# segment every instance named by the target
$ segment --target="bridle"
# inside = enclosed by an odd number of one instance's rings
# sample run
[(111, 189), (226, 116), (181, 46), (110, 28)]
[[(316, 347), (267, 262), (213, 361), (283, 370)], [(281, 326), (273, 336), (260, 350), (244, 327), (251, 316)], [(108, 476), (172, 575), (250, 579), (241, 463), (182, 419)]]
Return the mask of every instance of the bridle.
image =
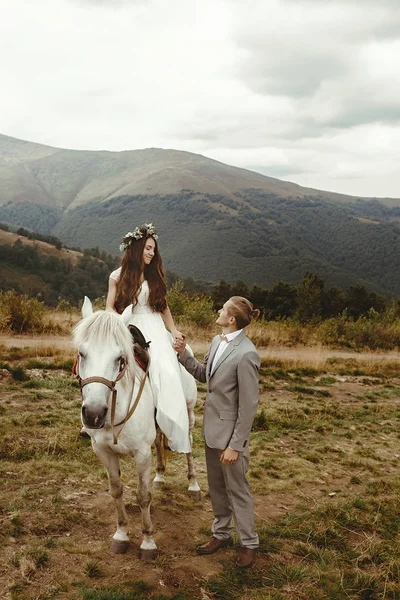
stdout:
[(115, 423), (114, 424), (117, 400), (117, 390), (115, 387), (116, 383), (122, 379), (126, 375), (127, 364), (125, 360), (121, 361), (120, 370), (115, 380), (113, 381), (100, 376), (93, 376), (83, 379), (80, 377), (79, 370), (79, 354), (74, 364), (73, 371), (77, 378), (80, 386), (82, 397), (83, 399), (83, 387), (92, 383), (100, 383), (106, 385), (112, 393), (111, 410), (111, 424), (114, 444), (117, 444), (122, 429), (116, 434), (113, 428), (123, 425), (128, 421), (135, 411), (141, 397), (149, 370), (150, 364), (150, 356), (149, 358), (147, 366), (139, 388), (137, 396), (132, 406), (128, 411), (124, 418), (119, 423)]

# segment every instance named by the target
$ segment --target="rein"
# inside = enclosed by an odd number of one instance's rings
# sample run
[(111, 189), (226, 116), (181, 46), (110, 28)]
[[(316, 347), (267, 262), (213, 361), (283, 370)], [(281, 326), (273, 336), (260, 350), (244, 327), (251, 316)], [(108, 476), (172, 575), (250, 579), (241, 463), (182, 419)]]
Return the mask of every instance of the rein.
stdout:
[(113, 443), (117, 444), (119, 436), (123, 428), (118, 433), (115, 433), (114, 428), (125, 424), (131, 417), (134, 413), (141, 397), (149, 370), (150, 364), (150, 355), (147, 366), (139, 388), (137, 396), (132, 406), (128, 411), (124, 418), (119, 423), (114, 423), (117, 399), (117, 390), (115, 387), (116, 383), (122, 379), (126, 373), (127, 364), (124, 364), (117, 377), (114, 381), (98, 376), (94, 376), (82, 379), (79, 374), (79, 356), (74, 365), (74, 373), (77, 377), (81, 388), (81, 394), (83, 394), (83, 387), (91, 383), (101, 383), (107, 386), (112, 393), (111, 416), (111, 424), (113, 436)]

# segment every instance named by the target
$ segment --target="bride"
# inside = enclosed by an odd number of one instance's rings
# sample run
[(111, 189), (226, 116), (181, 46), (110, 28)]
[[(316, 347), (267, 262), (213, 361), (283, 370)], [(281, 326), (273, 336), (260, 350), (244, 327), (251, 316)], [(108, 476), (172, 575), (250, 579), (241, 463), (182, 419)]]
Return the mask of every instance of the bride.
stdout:
[[(183, 340), (184, 336), (176, 328), (166, 300), (166, 286), (162, 262), (157, 243), (158, 236), (152, 222), (135, 228), (133, 232), (128, 232), (124, 237), (119, 249), (125, 252), (119, 268), (110, 274), (106, 309), (120, 313), (129, 305), (133, 304), (131, 322), (141, 330), (147, 341), (151, 341), (149, 351), (151, 360), (149, 374), (157, 408), (156, 418), (159, 426), (168, 438), (170, 449), (185, 453), (190, 453), (189, 425), (185, 396), (183, 391), (181, 373), (176, 354), (172, 347), (172, 341)], [(171, 332), (172, 338), (166, 328)]]

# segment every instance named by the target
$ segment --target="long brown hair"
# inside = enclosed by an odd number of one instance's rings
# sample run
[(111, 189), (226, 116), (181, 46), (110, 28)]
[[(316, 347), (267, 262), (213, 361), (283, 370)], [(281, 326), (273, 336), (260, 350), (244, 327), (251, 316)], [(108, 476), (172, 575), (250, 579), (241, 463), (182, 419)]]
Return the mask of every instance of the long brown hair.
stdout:
[[(117, 283), (117, 290), (115, 304), (115, 308), (118, 313), (122, 313), (127, 306), (132, 303), (134, 306), (137, 302), (137, 296), (141, 285), (140, 280), (142, 272), (149, 285), (149, 304), (154, 312), (163, 312), (167, 306), (166, 297), (166, 285), (164, 271), (160, 254), (158, 248), (157, 240), (151, 235), (148, 235), (146, 226), (142, 226), (138, 229), (144, 234), (141, 239), (130, 238), (130, 244), (127, 248), (121, 262), (121, 270), (120, 277)], [(154, 255), (150, 264), (146, 265), (143, 259), (143, 253), (146, 243), (149, 238), (153, 239), (155, 244)]]
[(238, 330), (242, 329), (248, 325), (252, 319), (256, 319), (259, 317), (260, 313), (259, 309), (255, 309), (250, 301), (243, 297), (238, 296), (234, 296), (229, 299), (228, 309), (227, 310), (229, 314), (235, 318)]

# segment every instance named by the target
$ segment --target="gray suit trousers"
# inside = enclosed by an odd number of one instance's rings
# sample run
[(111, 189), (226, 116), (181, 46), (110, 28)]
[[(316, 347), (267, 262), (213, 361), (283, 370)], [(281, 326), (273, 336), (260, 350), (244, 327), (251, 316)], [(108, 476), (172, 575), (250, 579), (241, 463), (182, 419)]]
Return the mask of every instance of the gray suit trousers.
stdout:
[(253, 549), (258, 548), (259, 544), (258, 536), (255, 531), (253, 501), (246, 475), (249, 464), (249, 452), (248, 447), (240, 452), (237, 461), (233, 464), (224, 464), (220, 462), (221, 450), (210, 448), (205, 444), (207, 470), (209, 489), (214, 515), (212, 530), (213, 536), (219, 539), (224, 539), (232, 536), (232, 517), (235, 522), (236, 530), (241, 546)]

